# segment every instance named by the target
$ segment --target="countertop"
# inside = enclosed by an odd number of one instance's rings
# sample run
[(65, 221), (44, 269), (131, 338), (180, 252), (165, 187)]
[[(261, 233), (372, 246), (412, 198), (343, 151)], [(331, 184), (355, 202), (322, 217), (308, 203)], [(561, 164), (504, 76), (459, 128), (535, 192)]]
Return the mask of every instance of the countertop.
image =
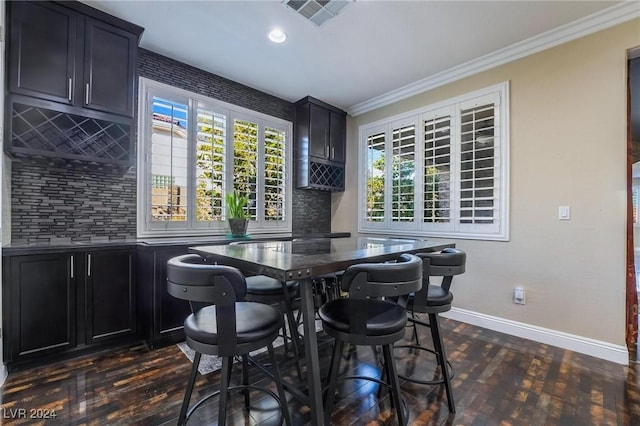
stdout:
[(197, 245), (221, 245), (236, 241), (245, 241), (290, 240), (294, 238), (342, 238), (351, 236), (349, 232), (333, 232), (322, 234), (307, 234), (303, 235), (281, 234), (272, 235), (262, 234), (245, 238), (234, 238), (226, 236), (171, 237), (151, 238), (137, 238), (114, 240), (94, 240), (68, 241), (61, 239), (53, 242), (33, 243), (14, 243), (2, 246), (2, 255), (6, 256), (66, 251), (71, 252), (85, 251), (89, 249), (94, 250), (105, 250), (116, 248), (138, 247), (143, 248), (147, 247)]

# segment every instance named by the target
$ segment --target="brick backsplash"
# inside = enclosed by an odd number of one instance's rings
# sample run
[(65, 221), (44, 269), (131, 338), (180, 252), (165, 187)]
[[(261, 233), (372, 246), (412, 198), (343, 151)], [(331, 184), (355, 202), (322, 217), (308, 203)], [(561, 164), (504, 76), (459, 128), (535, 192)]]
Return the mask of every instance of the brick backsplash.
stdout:
[[(12, 243), (64, 243), (76, 241), (92, 241), (128, 239), (136, 237), (136, 172), (134, 167), (127, 171), (116, 169), (79, 164), (61, 164), (37, 159), (12, 163), (11, 180), (11, 227)], [(293, 122), (295, 110), (292, 103), (144, 49), (138, 49), (137, 75)], [(295, 235), (330, 232), (331, 196), (330, 192), (293, 189), (292, 213), (293, 231)]]

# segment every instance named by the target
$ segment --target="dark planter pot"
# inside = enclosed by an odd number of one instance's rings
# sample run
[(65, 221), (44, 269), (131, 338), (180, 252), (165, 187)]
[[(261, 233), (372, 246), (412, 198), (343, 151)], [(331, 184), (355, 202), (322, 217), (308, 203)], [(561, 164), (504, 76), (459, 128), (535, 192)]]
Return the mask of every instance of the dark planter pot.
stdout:
[(232, 237), (241, 237), (245, 236), (248, 224), (248, 219), (228, 219), (230, 229)]

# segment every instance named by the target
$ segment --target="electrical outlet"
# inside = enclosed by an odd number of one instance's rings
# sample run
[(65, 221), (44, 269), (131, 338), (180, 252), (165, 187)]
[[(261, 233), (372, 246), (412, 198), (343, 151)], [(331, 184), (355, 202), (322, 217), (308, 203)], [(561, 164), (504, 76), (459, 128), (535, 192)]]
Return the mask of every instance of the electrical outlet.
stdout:
[(513, 296), (513, 302), (516, 304), (520, 304), (524, 305), (526, 302), (526, 294), (525, 290), (521, 287), (517, 287), (514, 289)]

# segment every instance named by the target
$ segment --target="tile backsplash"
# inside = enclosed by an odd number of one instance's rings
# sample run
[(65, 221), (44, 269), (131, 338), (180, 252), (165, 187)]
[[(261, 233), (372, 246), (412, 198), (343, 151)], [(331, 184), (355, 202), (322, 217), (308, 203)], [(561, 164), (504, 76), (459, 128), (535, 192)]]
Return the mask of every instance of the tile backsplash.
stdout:
[(12, 243), (61, 243), (79, 241), (104, 240), (122, 240), (136, 236), (136, 181), (135, 170), (126, 171), (104, 167), (85, 168), (78, 165), (67, 167), (40, 160), (16, 162), (12, 163), (11, 218)]

